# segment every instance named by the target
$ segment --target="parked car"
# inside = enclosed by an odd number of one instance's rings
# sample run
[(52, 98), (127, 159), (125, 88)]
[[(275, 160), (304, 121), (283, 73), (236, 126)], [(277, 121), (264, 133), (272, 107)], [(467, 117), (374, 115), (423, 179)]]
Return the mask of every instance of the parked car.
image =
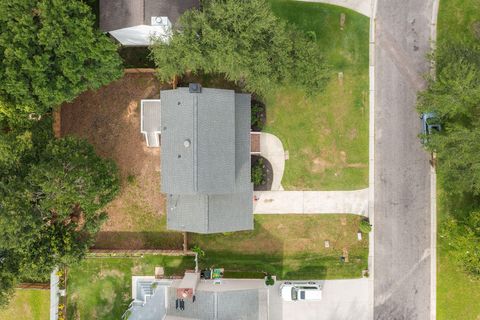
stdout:
[(421, 117), (422, 125), (422, 132), (420, 132), (424, 135), (429, 135), (433, 133), (434, 132), (440, 132), (442, 128), (439, 119), (434, 112), (430, 112), (426, 113), (422, 113)]
[(322, 299), (322, 287), (320, 283), (311, 281), (307, 282), (299, 282), (284, 282), (280, 287), (280, 293), (283, 300), (288, 301), (313, 301)]

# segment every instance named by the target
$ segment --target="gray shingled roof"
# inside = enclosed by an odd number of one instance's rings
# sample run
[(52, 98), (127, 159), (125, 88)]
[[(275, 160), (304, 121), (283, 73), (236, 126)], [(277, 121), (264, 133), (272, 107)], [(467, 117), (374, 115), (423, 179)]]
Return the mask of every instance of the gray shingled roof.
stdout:
[(215, 293), (206, 291), (196, 291), (195, 296), (195, 303), (188, 299), (184, 299), (185, 306), (185, 310), (177, 310), (175, 302), (177, 298), (176, 292), (178, 288), (171, 287), (169, 289), (167, 315), (177, 316), (189, 319), (215, 319)]
[(189, 93), (188, 88), (161, 91), (162, 109), (162, 191), (167, 193), (167, 225), (169, 229), (202, 233), (226, 232), (253, 229), (253, 186), (250, 180), (250, 94), (235, 94), (233, 90), (211, 89), (203, 89), (201, 93)]
[(251, 290), (226, 291), (217, 293), (217, 320), (253, 320), (266, 319), (266, 316), (260, 317), (259, 298), (260, 291), (256, 288)]
[(269, 293), (264, 289), (254, 289), (212, 292), (208, 291), (201, 291), (197, 290), (196, 295), (196, 301), (193, 302), (188, 299), (184, 300), (185, 304), (185, 310), (178, 310), (175, 308), (176, 292), (176, 288), (169, 288), (167, 314), (173, 316), (181, 317), (187, 319), (203, 319), (232, 320), (262, 320), (267, 318), (266, 309), (267, 300), (266, 295)]
[(200, 6), (200, 0), (100, 0), (99, 6), (100, 12), (100, 30), (106, 32), (139, 25), (151, 25), (151, 17), (156, 16), (167, 16), (174, 25), (181, 14), (192, 8)]
[(131, 310), (132, 312), (131, 317), (130, 315), (129, 320), (155, 320), (163, 318), (167, 311), (165, 305), (166, 291), (167, 293), (168, 288), (167, 286), (159, 285), (156, 289), (153, 295), (149, 298), (148, 303), (142, 306), (140, 305), (134, 305)]
[(188, 88), (182, 88), (175, 90), (161, 91), (162, 109), (162, 192), (176, 194), (211, 194), (230, 193), (234, 192), (235, 182), (235, 94), (232, 90), (210, 89), (203, 89), (202, 93), (189, 93)]

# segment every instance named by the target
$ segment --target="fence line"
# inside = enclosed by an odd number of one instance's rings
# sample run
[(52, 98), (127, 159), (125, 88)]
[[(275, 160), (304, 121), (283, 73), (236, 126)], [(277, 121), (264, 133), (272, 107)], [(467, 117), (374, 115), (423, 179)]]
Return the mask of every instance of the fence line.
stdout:
[(50, 290), (50, 284), (48, 283), (21, 283), (16, 286), (17, 289), (33, 289), (46, 290)]
[(131, 256), (136, 257), (146, 255), (156, 255), (179, 256), (191, 256), (195, 254), (192, 251), (174, 250), (158, 250), (152, 249), (138, 250), (106, 249), (108, 250), (102, 249), (92, 249), (87, 253), (87, 257), (129, 257)]
[(155, 69), (151, 68), (125, 68), (124, 71), (126, 73), (154, 73), (155, 71)]

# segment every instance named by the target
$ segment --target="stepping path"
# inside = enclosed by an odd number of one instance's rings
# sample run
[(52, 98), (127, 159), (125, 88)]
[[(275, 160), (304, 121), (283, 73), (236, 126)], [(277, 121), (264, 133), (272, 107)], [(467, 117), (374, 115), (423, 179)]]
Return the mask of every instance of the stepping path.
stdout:
[(354, 214), (368, 216), (368, 203), (369, 189), (365, 189), (352, 191), (255, 191), (254, 210), (255, 214)]

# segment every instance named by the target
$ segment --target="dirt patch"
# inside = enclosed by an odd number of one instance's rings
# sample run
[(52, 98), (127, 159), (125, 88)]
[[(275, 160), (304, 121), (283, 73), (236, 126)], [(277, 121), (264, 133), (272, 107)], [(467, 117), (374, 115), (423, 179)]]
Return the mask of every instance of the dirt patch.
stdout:
[[(107, 208), (109, 219), (102, 228), (102, 231), (136, 231), (136, 215), (131, 206), (136, 206), (148, 214), (152, 214), (158, 217), (164, 214), (164, 197), (160, 191), (160, 148), (147, 148), (144, 137), (140, 132), (140, 100), (159, 98), (160, 89), (169, 87), (166, 85), (162, 86), (158, 80), (151, 74), (126, 74), (123, 78), (95, 91), (88, 91), (76, 98), (73, 102), (62, 105), (61, 112), (61, 132), (62, 136), (72, 135), (86, 139), (92, 144), (99, 155), (105, 158), (113, 159), (118, 166), (122, 180), (122, 189), (120, 194)], [(133, 246), (140, 245), (132, 241)]]
[(113, 277), (122, 278), (124, 275), (124, 273), (118, 270), (112, 269), (105, 269), (107, 270), (103, 270), (98, 274), (99, 278), (100, 279), (104, 279), (107, 277)]
[(349, 140), (353, 140), (352, 141), (358, 138), (358, 130), (355, 128), (353, 128), (349, 131), (348, 136)]
[(332, 167), (332, 164), (325, 160), (319, 157), (312, 159), (312, 163), (311, 172), (316, 173), (323, 173), (327, 168)]

